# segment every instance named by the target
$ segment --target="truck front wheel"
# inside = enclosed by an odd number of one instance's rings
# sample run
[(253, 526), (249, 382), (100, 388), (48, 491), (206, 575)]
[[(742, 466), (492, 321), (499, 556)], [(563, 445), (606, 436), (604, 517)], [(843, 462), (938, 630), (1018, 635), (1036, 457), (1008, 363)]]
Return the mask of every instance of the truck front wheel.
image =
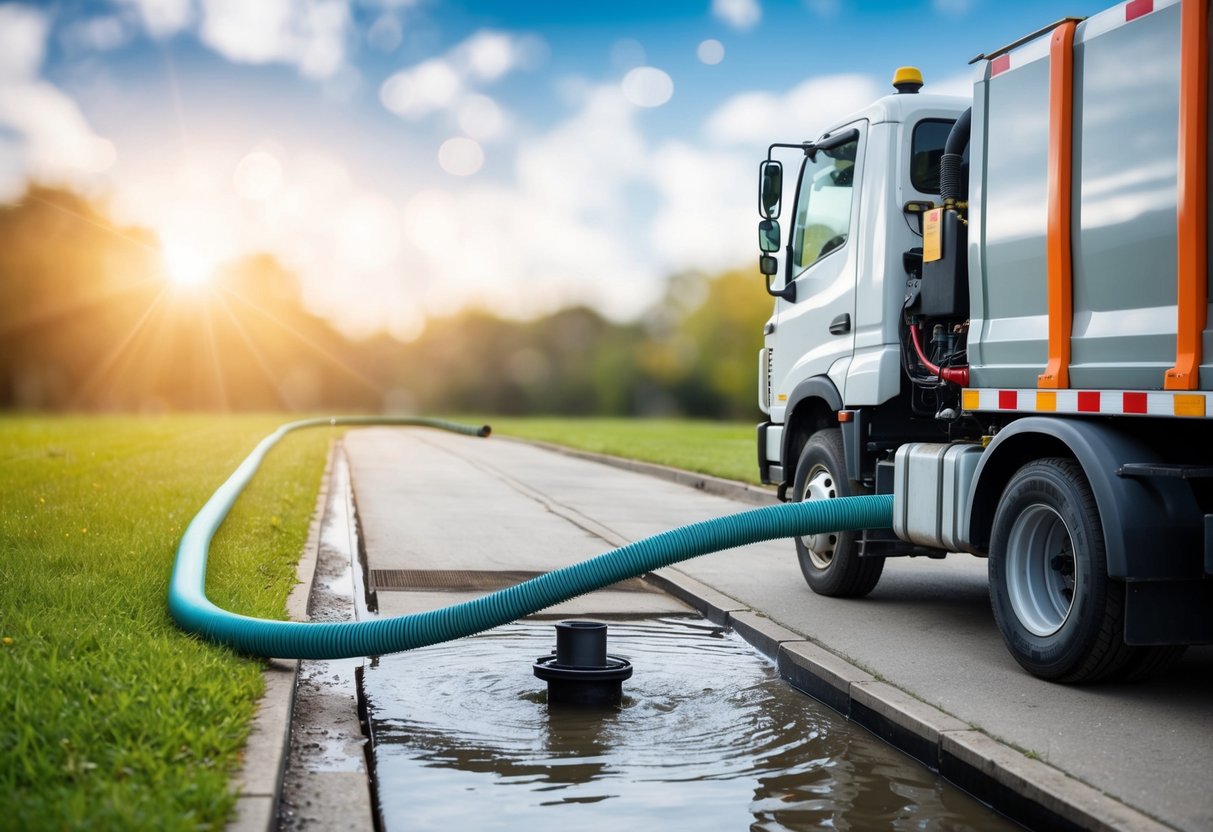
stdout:
[[(860, 597), (869, 593), (878, 583), (885, 562), (881, 557), (860, 558), (854, 532), (827, 532), (819, 534), (794, 538), (800, 567), (807, 583), (818, 594), (835, 597)], [(862, 484), (848, 479), (845, 466), (841, 430), (834, 428), (819, 430), (811, 436), (804, 447), (797, 465), (793, 486), (794, 498), (799, 501), (863, 495), (870, 493)]]
[(1092, 489), (1080, 465), (1072, 459), (1048, 458), (1025, 464), (1009, 481), (995, 514), (989, 556), (989, 589), (994, 616), (1007, 647), (1020, 665), (1039, 678), (1062, 682), (1090, 682), (1116, 674), (1133, 657), (1133, 649), (1123, 644), (1124, 584), (1108, 577), (1102, 526)]

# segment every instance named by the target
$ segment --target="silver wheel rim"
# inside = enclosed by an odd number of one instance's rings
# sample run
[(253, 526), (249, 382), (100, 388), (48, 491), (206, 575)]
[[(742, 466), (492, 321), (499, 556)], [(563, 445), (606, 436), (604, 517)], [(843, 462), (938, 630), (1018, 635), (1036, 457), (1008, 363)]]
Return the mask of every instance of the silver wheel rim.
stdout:
[(1055, 509), (1043, 504), (1034, 504), (1025, 509), (1014, 521), (1007, 541), (1006, 568), (1006, 583), (1011, 606), (1020, 623), (1030, 632), (1038, 636), (1048, 636), (1057, 632), (1065, 622), (1072, 608), (1078, 565), (1074, 555), (1073, 539), (1063, 519)]
[[(825, 532), (813, 535), (802, 536), (800, 540), (808, 552), (814, 568), (825, 570), (831, 565), (838, 539), (838, 532)], [(825, 466), (819, 464), (810, 469), (801, 497), (801, 501), (828, 499), (832, 499), (838, 496), (835, 478)]]

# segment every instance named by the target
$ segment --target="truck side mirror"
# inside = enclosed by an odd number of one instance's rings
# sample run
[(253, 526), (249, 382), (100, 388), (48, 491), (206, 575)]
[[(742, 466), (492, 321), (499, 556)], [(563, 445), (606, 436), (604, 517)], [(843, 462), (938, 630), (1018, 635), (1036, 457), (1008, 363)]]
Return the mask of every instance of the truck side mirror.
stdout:
[(771, 220), (777, 219), (780, 215), (782, 186), (782, 165), (779, 161), (765, 160), (760, 164), (760, 187), (759, 202), (760, 214), (764, 219)]
[(773, 219), (765, 219), (760, 221), (759, 226), (759, 247), (761, 252), (766, 253), (772, 253), (779, 250), (781, 241), (781, 235), (780, 226), (777, 220)]
[(760, 273), (768, 277), (775, 275), (778, 270), (778, 262), (775, 257), (768, 255), (761, 255), (759, 259), (759, 269)]

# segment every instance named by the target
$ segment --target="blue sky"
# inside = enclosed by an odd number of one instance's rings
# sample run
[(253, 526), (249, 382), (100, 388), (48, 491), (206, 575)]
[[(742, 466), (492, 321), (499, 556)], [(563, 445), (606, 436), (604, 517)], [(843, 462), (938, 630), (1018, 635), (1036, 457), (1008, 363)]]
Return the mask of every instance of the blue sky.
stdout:
[(755, 167), (769, 141), (804, 139), (886, 92), (893, 68), (906, 63), (922, 68), (929, 90), (965, 93), (970, 59), (1065, 15), (1087, 16), (1109, 5), (1101, 0), (924, 0), (896, 3), (849, 0), (615, 0), (611, 2), (491, 2), (487, 0), (118, 0), (0, 5), (0, 199), (17, 200), (29, 179), (63, 184), (105, 200), (122, 221), (146, 225), (161, 235), (171, 272), (201, 282), (215, 265), (252, 251), (271, 251), (299, 274), (309, 304), (355, 335), (385, 328), (403, 338), (416, 334), (426, 318), (476, 304), (513, 317), (585, 302), (618, 319), (635, 315), (660, 296), (666, 276), (683, 268), (717, 272), (753, 261)]

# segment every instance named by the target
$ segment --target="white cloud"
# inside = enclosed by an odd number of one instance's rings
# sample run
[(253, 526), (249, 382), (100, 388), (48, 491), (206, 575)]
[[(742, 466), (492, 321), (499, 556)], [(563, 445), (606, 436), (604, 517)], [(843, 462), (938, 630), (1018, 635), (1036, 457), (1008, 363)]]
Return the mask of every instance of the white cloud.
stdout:
[(70, 49), (78, 49), (86, 51), (111, 51), (128, 43), (131, 37), (133, 26), (118, 15), (108, 15), (81, 20), (68, 24), (63, 30), (59, 40)]
[(624, 38), (614, 42), (610, 49), (610, 59), (612, 66), (622, 71), (626, 71), (646, 63), (646, 50), (640, 42), (632, 38)]
[(109, 169), (115, 161), (115, 152), (112, 143), (94, 133), (74, 101), (57, 88), (47, 82), (38, 81), (19, 85), (3, 85), (0, 89), (0, 124), (12, 129), (24, 138), (26, 167), (31, 178), (70, 182), (73, 174), (97, 174)]
[(706, 39), (699, 44), (697, 48), (697, 56), (700, 61), (707, 65), (715, 65), (720, 63), (724, 59), (725, 53), (724, 45), (718, 40), (714, 39)]
[(624, 77), (621, 85), (624, 96), (633, 104), (646, 108), (660, 107), (669, 101), (674, 91), (673, 81), (667, 73), (654, 67), (642, 66), (630, 70)]
[(496, 81), (514, 68), (521, 59), (521, 55), (516, 53), (516, 40), (513, 36), (500, 32), (482, 30), (475, 33), (452, 50), (452, 58), (454, 63), (462, 68), (467, 76), (488, 82)]
[(403, 37), (403, 28), (401, 23), (395, 15), (386, 13), (379, 16), (367, 32), (367, 40), (371, 47), (381, 52), (388, 53), (392, 52), (401, 44)]
[(541, 39), (533, 36), (521, 36), (487, 29), (477, 31), (441, 56), (428, 59), (390, 75), (380, 86), (380, 100), (388, 110), (407, 120), (419, 121), (442, 112), (474, 138), (484, 140), (499, 137), (509, 118), (496, 103), (478, 91), (481, 86), (492, 83), (517, 70), (533, 68), (546, 59), (547, 47)]
[(32, 80), (40, 71), (45, 53), (46, 40), (49, 29), (49, 20), (39, 11), (31, 7), (19, 5), (2, 5), (0, 9), (0, 80), (7, 82)]
[(245, 63), (286, 63), (295, 65), (305, 77), (320, 79), (328, 78), (338, 73), (345, 64), (345, 50), (351, 24), (348, 5), (340, 0), (258, 0), (252, 3), (241, 0), (202, 0), (202, 17), (199, 36), (204, 43), (231, 61)]
[[(166, 38), (197, 25), (197, 34), (202, 43), (232, 62), (257, 64), (278, 63), (293, 65), (306, 77), (314, 79), (331, 79), (350, 69), (346, 60), (347, 44), (353, 38), (349, 0), (114, 0), (127, 7), (134, 9), (147, 32), (154, 38)], [(382, 27), (372, 27), (372, 44), (390, 43), (393, 34)], [(399, 42), (399, 23), (388, 14), (379, 19), (396, 21), (395, 44)]]
[(474, 140), (466, 137), (454, 137), (443, 142), (438, 151), (438, 161), (443, 170), (455, 176), (471, 176), (480, 170), (484, 162), (484, 152), (480, 144)]
[(245, 156), (237, 165), (233, 173), (233, 185), (238, 195), (248, 200), (265, 200), (271, 197), (280, 187), (282, 180), (282, 166), (276, 155), (265, 150), (256, 150)]
[(473, 94), (466, 97), (459, 107), (458, 120), (460, 128), (471, 138), (482, 140), (489, 140), (499, 137), (506, 128), (506, 118), (500, 106), (491, 98), (482, 94)]
[(16, 5), (0, 6), (0, 130), (13, 134), (0, 145), (0, 199), (13, 199), (21, 193), (28, 179), (57, 184), (68, 184), (86, 188), (115, 163), (115, 151), (112, 143), (94, 132), (76, 103), (60, 89), (39, 77), (49, 28), (49, 20), (37, 9)]
[(427, 193), (415, 212), (411, 203), (406, 219), (409, 238), (424, 243), (426, 260), (418, 271), (443, 275), (427, 289), (425, 305), (430, 311), (454, 311), (472, 300), (505, 315), (528, 316), (573, 303), (588, 304), (611, 318), (636, 316), (660, 297), (667, 274), (684, 269), (725, 270), (753, 257), (752, 186), (754, 161), (746, 152), (724, 149), (704, 150), (679, 142), (650, 145), (637, 126), (638, 111), (614, 84), (586, 89), (580, 110), (547, 132), (531, 138), (518, 152), (514, 183), (475, 185), (457, 195)]
[(814, 139), (834, 122), (867, 105), (882, 95), (882, 89), (871, 77), (854, 74), (843, 74), (809, 79), (784, 94), (753, 92), (739, 94), (725, 101), (710, 115), (705, 124), (705, 133), (715, 142), (727, 145), (764, 145), (779, 140), (796, 141)]
[(121, 4), (135, 9), (148, 33), (156, 38), (170, 37), (191, 25), (194, 19), (193, 0), (118, 0)]
[(712, 0), (712, 14), (716, 17), (735, 29), (744, 30), (750, 29), (760, 21), (762, 12), (757, 0)]
[(382, 85), (380, 91), (381, 101), (388, 110), (403, 118), (415, 121), (423, 119), (437, 111), (450, 108), (462, 91), (463, 83), (460, 75), (448, 61), (440, 58), (433, 58), (416, 65), (409, 70), (392, 75)]
[(620, 211), (622, 185), (632, 179), (643, 179), (647, 160), (645, 143), (635, 124), (636, 110), (615, 86), (602, 86), (588, 90), (582, 110), (544, 135), (534, 137), (519, 149), (516, 164), (518, 184), (526, 196), (561, 213), (584, 219)]
[(652, 224), (652, 249), (664, 275), (692, 268), (712, 273), (734, 266), (755, 254), (753, 197), (756, 162), (746, 153), (704, 150), (684, 143), (671, 142), (658, 149), (652, 159), (652, 177), (661, 197), (657, 214)]

